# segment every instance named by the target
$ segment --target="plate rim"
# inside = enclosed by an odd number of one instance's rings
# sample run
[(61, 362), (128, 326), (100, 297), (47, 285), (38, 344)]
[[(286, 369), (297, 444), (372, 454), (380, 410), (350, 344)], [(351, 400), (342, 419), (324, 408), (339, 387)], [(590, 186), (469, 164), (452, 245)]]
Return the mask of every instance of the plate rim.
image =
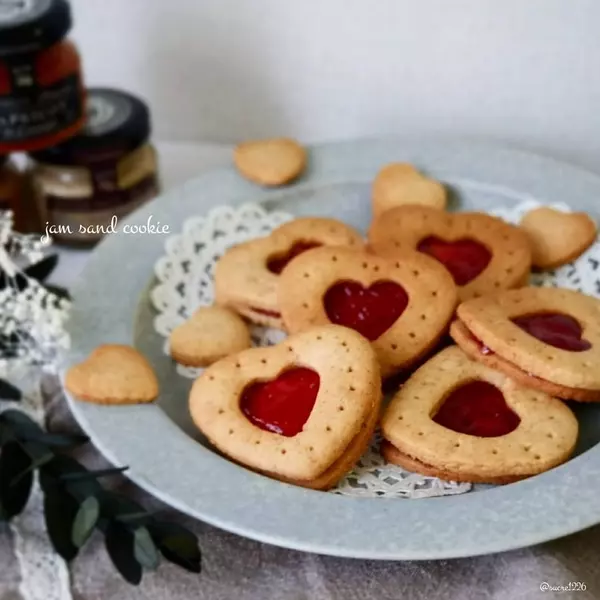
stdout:
[[(567, 535), (600, 522), (600, 509), (593, 510), (600, 486), (599, 445), (561, 466), (534, 478), (508, 486), (452, 497), (411, 500), (377, 499), (378, 512), (365, 508), (373, 500), (326, 494), (276, 482), (237, 466), (201, 446), (199, 456), (176, 488), (178, 497), (164, 489), (165, 459), (152, 460), (152, 441), (136, 435), (133, 422), (158, 426), (174, 448), (185, 457), (190, 445), (199, 446), (173, 424), (158, 406), (100, 407), (79, 402), (66, 393), (72, 413), (103, 455), (115, 464), (130, 464), (126, 476), (149, 493), (186, 514), (230, 532), (278, 546), (333, 556), (385, 560), (426, 560), (473, 556), (521, 548)], [(526, 195), (539, 188), (546, 189), (547, 202), (565, 200), (557, 195), (573, 184), (582, 200), (593, 190), (600, 194), (600, 176), (551, 158), (495, 145), (470, 142), (387, 138), (322, 144), (311, 148), (310, 173), (289, 189), (256, 192), (258, 188), (240, 179), (230, 167), (211, 171), (159, 197), (126, 220), (131, 224), (141, 224), (153, 213), (167, 214), (172, 202), (180, 202), (180, 214), (198, 202), (198, 214), (224, 202), (207, 193), (214, 188), (227, 190), (230, 202), (237, 205), (252, 200), (266, 205), (283, 194), (294, 194), (304, 187), (357, 180), (368, 183), (383, 160), (400, 159), (435, 163), (436, 157), (448, 165), (471, 163), (465, 173), (484, 164), (489, 171), (505, 173), (509, 181), (525, 181)], [(106, 329), (87, 336), (87, 325), (91, 322), (96, 327), (112, 323), (112, 343), (133, 343), (141, 305), (115, 304), (98, 316), (98, 296), (118, 293), (102, 280), (102, 272), (126, 251), (132, 252), (131, 243), (120, 234), (101, 241), (73, 288), (74, 305), (69, 328), (74, 343), (66, 363), (81, 361)], [(139, 272), (140, 264), (123, 264), (121, 280), (129, 299), (133, 290), (147, 296), (153, 281), (155, 259), (164, 254), (164, 239), (159, 243), (148, 236), (136, 239), (135, 259), (151, 266), (143, 277)], [(214, 498), (193, 499), (194, 481), (185, 478), (210, 475), (216, 467), (245, 491), (245, 496), (232, 500), (222, 482), (213, 486)], [(302, 528), (287, 522), (285, 512), (290, 505), (312, 512), (314, 523)], [(586, 481), (576, 495), (564, 496), (564, 480)], [(263, 500), (262, 510), (279, 510), (269, 522), (252, 503)], [(375, 542), (369, 539), (369, 527), (374, 538), (377, 526), (386, 525)], [(478, 524), (468, 517), (476, 510), (480, 513)], [(513, 525), (508, 528), (500, 522), (499, 513)], [(399, 521), (411, 523), (412, 529), (403, 528)], [(439, 517), (439, 513), (446, 513), (447, 523)], [(352, 173), (354, 177), (344, 179), (344, 173)], [(431, 508), (433, 502), (446, 504)], [(357, 531), (348, 528), (349, 521)]]

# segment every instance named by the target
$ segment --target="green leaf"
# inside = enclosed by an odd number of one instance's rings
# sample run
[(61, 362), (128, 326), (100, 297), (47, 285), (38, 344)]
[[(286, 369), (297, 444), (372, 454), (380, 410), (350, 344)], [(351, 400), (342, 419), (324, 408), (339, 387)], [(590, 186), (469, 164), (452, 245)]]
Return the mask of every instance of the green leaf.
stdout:
[(0, 422), (6, 423), (14, 429), (17, 436), (22, 433), (30, 433), (34, 432), (43, 433), (43, 431), (39, 425), (23, 412), (16, 410), (5, 410), (0, 415)]
[(157, 549), (148, 530), (144, 527), (138, 527), (134, 533), (134, 554), (137, 561), (144, 567), (148, 569), (153, 570), (158, 567), (160, 560), (159, 554)]
[(13, 430), (8, 423), (0, 421), (0, 447), (1, 447), (11, 441), (15, 441), (15, 436)]
[(101, 505), (101, 513), (104, 518), (126, 521), (129, 516), (138, 515), (145, 512), (142, 506), (127, 497), (117, 493), (103, 490), (99, 498)]
[(13, 401), (20, 401), (22, 398), (22, 392), (17, 388), (7, 381), (0, 379), (0, 399), (4, 400)]
[(46, 464), (52, 460), (54, 456), (51, 451), (47, 450), (45, 447), (35, 443), (24, 443), (19, 441), (20, 445), (30, 458), (31, 460), (30, 464), (27, 469), (16, 476), (11, 483), (12, 486), (16, 485), (20, 482), (22, 478), (26, 477), (32, 472)]
[(125, 527), (114, 522), (108, 524), (105, 534), (105, 543), (107, 551), (114, 565), (126, 581), (133, 585), (139, 585), (142, 578), (142, 567), (135, 557), (134, 552), (134, 534)]
[(201, 553), (196, 536), (185, 528), (177, 524), (164, 521), (158, 521), (154, 520), (148, 527), (155, 542), (163, 556), (169, 561), (189, 571), (196, 573), (201, 573)]
[(52, 254), (45, 257), (41, 260), (26, 268), (24, 272), (26, 275), (40, 282), (45, 281), (50, 276), (57, 266), (59, 258), (57, 254)]
[(91, 535), (98, 521), (100, 514), (100, 505), (96, 497), (90, 496), (81, 503), (73, 524), (71, 537), (73, 543), (76, 547), (80, 548), (84, 545)]
[(177, 550), (173, 550), (170, 546), (166, 545), (159, 548), (161, 553), (165, 559), (172, 563), (177, 565), (186, 570), (193, 573), (200, 574), (202, 570), (201, 563), (201, 558), (194, 559), (183, 555)]
[(56, 552), (65, 560), (69, 561), (75, 558), (78, 553), (78, 549), (72, 540), (72, 534), (74, 522), (79, 510), (79, 505), (75, 499), (63, 489), (59, 486), (52, 486), (45, 489), (44, 502), (44, 513), (48, 535)]
[(33, 441), (51, 448), (70, 448), (90, 442), (88, 436), (78, 435), (53, 434), (40, 431), (42, 432), (27, 431), (20, 438), (27, 441)]
[(102, 486), (94, 479), (64, 482), (62, 480), (63, 476), (70, 473), (87, 473), (87, 469), (76, 460), (66, 455), (58, 454), (49, 463), (43, 466), (41, 471), (42, 477), (41, 481), (42, 485), (61, 485), (81, 502), (90, 496), (94, 496), (98, 498), (103, 491)]
[(59, 299), (72, 300), (71, 296), (67, 289), (59, 286), (45, 284), (44, 286), (46, 289), (48, 291)]
[(140, 510), (142, 511), (116, 515), (114, 518), (123, 523), (128, 524), (144, 525), (148, 523), (152, 517), (153, 513), (145, 510)]
[[(33, 482), (33, 473), (29, 470), (32, 460), (17, 442), (9, 442), (4, 446), (0, 456), (0, 519), (7, 520), (22, 512), (29, 498)], [(28, 471), (16, 485), (10, 485), (23, 471)]]
[(101, 470), (80, 472), (75, 472), (65, 473), (59, 477), (61, 480), (67, 482), (73, 482), (87, 480), (93, 480), (104, 477), (121, 474), (130, 467), (122, 467), (120, 468), (113, 468)]

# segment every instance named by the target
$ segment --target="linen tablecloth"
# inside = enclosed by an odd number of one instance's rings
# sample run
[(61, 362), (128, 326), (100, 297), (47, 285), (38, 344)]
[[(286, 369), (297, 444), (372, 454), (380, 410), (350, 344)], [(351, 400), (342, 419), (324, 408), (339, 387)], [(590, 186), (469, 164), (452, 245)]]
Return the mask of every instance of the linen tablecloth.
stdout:
[[(535, 547), (496, 555), (443, 561), (407, 562), (383, 562), (333, 558), (290, 551), (244, 539), (178, 514), (138, 489), (124, 478), (118, 478), (116, 486), (149, 508), (164, 511), (165, 517), (180, 522), (197, 534), (203, 553), (203, 574), (191, 574), (164, 562), (156, 572), (146, 573), (140, 587), (131, 587), (121, 579), (106, 554), (101, 534), (97, 532), (70, 568), (72, 598), (76, 600), (364, 600), (436, 599), (443, 600), (511, 600), (559, 597), (585, 599), (600, 598), (600, 526), (567, 538)], [(0, 600), (28, 600), (19, 593), (19, 567), (14, 555), (13, 541), (7, 529), (3, 527), (0, 534)], [(44, 395), (47, 408), (47, 424), (50, 430), (77, 431), (57, 381), (48, 378), (44, 383)], [(90, 444), (76, 455), (88, 466), (102, 468), (108, 465)], [(540, 590), (543, 582), (553, 586), (568, 585), (569, 581), (585, 583), (587, 591), (564, 593)]]

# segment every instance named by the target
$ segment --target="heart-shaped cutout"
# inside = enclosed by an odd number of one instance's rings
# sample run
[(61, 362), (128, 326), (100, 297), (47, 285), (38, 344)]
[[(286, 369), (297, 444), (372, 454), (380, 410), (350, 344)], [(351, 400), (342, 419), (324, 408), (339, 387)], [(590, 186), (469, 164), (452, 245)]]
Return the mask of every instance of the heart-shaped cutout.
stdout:
[(465, 285), (474, 279), (486, 269), (492, 258), (492, 253), (482, 244), (474, 240), (466, 238), (451, 242), (446, 241), (436, 237), (431, 236), (422, 240), (417, 246), (417, 250), (431, 256), (443, 264), (452, 275), (457, 285), (461, 286)]
[(306, 251), (322, 246), (319, 242), (299, 241), (292, 246), (287, 253), (272, 256), (268, 259), (267, 266), (270, 271), (275, 274), (280, 274), (290, 261)]
[(596, 240), (597, 230), (595, 221), (588, 215), (584, 213), (565, 213), (546, 206), (542, 206), (525, 214), (520, 224), (521, 229), (525, 231), (529, 239), (532, 251), (532, 262), (535, 267), (542, 269), (553, 269), (576, 260)]
[(445, 349), (425, 363), (408, 379), (389, 403), (381, 419), (381, 430), (384, 441), (380, 449), (386, 460), (415, 472), (448, 480), (500, 484), (510, 483), (548, 470), (567, 460), (574, 450), (578, 432), (578, 421), (565, 403), (547, 394), (524, 387), (511, 378), (472, 360), (456, 345)]
[(509, 408), (501, 391), (493, 385), (484, 381), (472, 381), (455, 389), (442, 404), (433, 418), (434, 422), (456, 432), (479, 437), (499, 437), (514, 431), (520, 423), (520, 419), (516, 413)]
[(531, 262), (531, 249), (525, 233), (516, 227), (485, 213), (448, 213), (425, 206), (407, 206), (394, 208), (374, 220), (369, 228), (369, 248), (376, 255), (401, 258), (408, 251), (415, 250), (430, 256), (443, 264), (459, 286), (459, 297), (464, 301), (471, 298), (496, 293), (501, 290), (522, 287), (530, 272)]
[(340, 281), (328, 289), (324, 297), (324, 306), (329, 320), (333, 323), (354, 329), (371, 341), (376, 340), (391, 327), (402, 314), (408, 305), (409, 297), (403, 287), (392, 281), (377, 281), (367, 288), (357, 281)]
[(282, 329), (284, 325), (281, 318), (278, 295), (280, 284), (280, 275), (290, 263), (308, 250), (323, 246), (364, 248), (364, 241), (360, 232), (345, 224), (334, 219), (311, 217), (303, 217), (286, 222), (272, 231), (270, 235), (239, 244), (228, 249), (216, 264), (214, 275), (214, 291), (216, 303), (231, 309), (255, 324)]
[(85, 361), (70, 368), (66, 374), (65, 385), (69, 392), (79, 399), (100, 404), (127, 404), (151, 402), (158, 396), (159, 391), (157, 379), (148, 361), (136, 349), (123, 345), (104, 345), (97, 348)]
[(277, 346), (252, 348), (217, 362), (203, 372), (192, 387), (189, 403), (191, 418), (213, 446), (237, 462), (254, 470), (287, 482), (315, 489), (329, 489), (349, 470), (365, 451), (378, 421), (381, 398), (381, 378), (377, 357), (371, 344), (363, 336), (347, 328), (328, 325), (290, 336)]
[(581, 352), (590, 349), (592, 346), (590, 342), (582, 338), (582, 329), (581, 325), (577, 320), (570, 316), (558, 313), (542, 313), (536, 314), (526, 315), (514, 318), (512, 322), (530, 335), (543, 342), (557, 348), (572, 352)]
[(255, 382), (245, 389), (240, 400), (240, 406), (242, 411), (251, 422), (262, 429), (288, 437), (292, 437), (301, 432), (314, 407), (320, 385), (320, 377), (314, 370), (302, 367), (298, 367), (284, 371), (274, 380), (267, 382)]

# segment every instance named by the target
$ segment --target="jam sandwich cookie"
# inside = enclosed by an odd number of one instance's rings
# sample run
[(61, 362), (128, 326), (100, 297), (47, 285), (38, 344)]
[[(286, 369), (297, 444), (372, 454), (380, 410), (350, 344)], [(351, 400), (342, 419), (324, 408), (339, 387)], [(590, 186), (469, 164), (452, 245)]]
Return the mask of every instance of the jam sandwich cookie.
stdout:
[(522, 384), (560, 398), (584, 401), (600, 401), (600, 301), (571, 290), (556, 288), (528, 288), (503, 292), (495, 296), (471, 300), (460, 305), (457, 311), (458, 320), (453, 323), (450, 332), (457, 344), (472, 358), (503, 372)]
[(158, 381), (150, 364), (136, 349), (123, 345), (102, 345), (93, 351), (89, 357), (82, 363), (72, 366), (67, 372), (65, 378), (65, 387), (74, 397), (91, 403), (120, 405), (151, 402), (157, 398), (159, 393)]
[(279, 303), (287, 330), (293, 333), (318, 325), (332, 323), (352, 328), (371, 341), (379, 359), (383, 376), (387, 377), (408, 368), (420, 360), (434, 347), (445, 332), (457, 304), (456, 287), (447, 271), (433, 259), (415, 252), (407, 253), (393, 261), (347, 248), (319, 248), (307, 252), (293, 261), (282, 272), (279, 290)]
[(433, 257), (443, 264), (452, 275), (459, 289), (459, 295), (462, 300), (525, 285), (529, 277), (531, 262), (531, 251), (525, 234), (517, 228), (489, 215), (482, 213), (448, 213), (423, 206), (404, 206), (389, 211), (372, 223), (369, 233), (370, 248), (376, 255), (391, 256), (409, 250), (415, 250)]
[(170, 354), (176, 362), (189, 367), (205, 367), (227, 356), (251, 347), (251, 336), (247, 325), (241, 317), (229, 309), (217, 306), (199, 308), (191, 318), (173, 331), (170, 338)]
[(235, 461), (253, 470), (283, 481), (314, 489), (330, 489), (347, 473), (366, 450), (378, 420), (381, 400), (381, 381), (377, 359), (369, 343), (356, 332), (337, 326), (325, 326), (289, 337), (279, 345), (266, 348), (253, 348), (215, 363), (204, 372), (192, 387), (189, 403), (192, 418), (198, 428), (219, 451)]
[(457, 346), (442, 351), (417, 370), (391, 401), (382, 418), (382, 453), (387, 460), (406, 469), (446, 480), (500, 484), (508, 483), (541, 473), (566, 461), (573, 452), (578, 434), (578, 423), (570, 409), (561, 401), (542, 392), (522, 387), (505, 375), (471, 360)]
[(447, 193), (445, 187), (440, 183), (424, 176), (412, 165), (404, 163), (393, 163), (384, 167), (378, 174), (373, 183), (372, 192), (372, 203), (373, 215), (376, 217), (393, 208), (404, 205), (423, 205), (442, 210), (447, 206)]
[(215, 294), (217, 303), (231, 308), (254, 323), (279, 328), (283, 326), (278, 301), (279, 275), (287, 263), (306, 250), (320, 246), (345, 246), (364, 248), (363, 238), (358, 231), (336, 220), (325, 218), (307, 218), (295, 219), (278, 227), (269, 236), (253, 240), (236, 246), (227, 251), (217, 263), (215, 273)]
[(286, 138), (275, 138), (240, 143), (234, 150), (234, 162), (239, 172), (247, 179), (264, 186), (279, 186), (290, 182), (297, 178), (305, 169), (307, 158), (305, 149), (296, 141)]
[(566, 213), (547, 207), (540, 207), (525, 214), (520, 223), (520, 227), (524, 230), (529, 240), (532, 251), (532, 265), (540, 269), (553, 269), (569, 263), (576, 259), (595, 242), (597, 234), (597, 227), (593, 219), (585, 213)]

